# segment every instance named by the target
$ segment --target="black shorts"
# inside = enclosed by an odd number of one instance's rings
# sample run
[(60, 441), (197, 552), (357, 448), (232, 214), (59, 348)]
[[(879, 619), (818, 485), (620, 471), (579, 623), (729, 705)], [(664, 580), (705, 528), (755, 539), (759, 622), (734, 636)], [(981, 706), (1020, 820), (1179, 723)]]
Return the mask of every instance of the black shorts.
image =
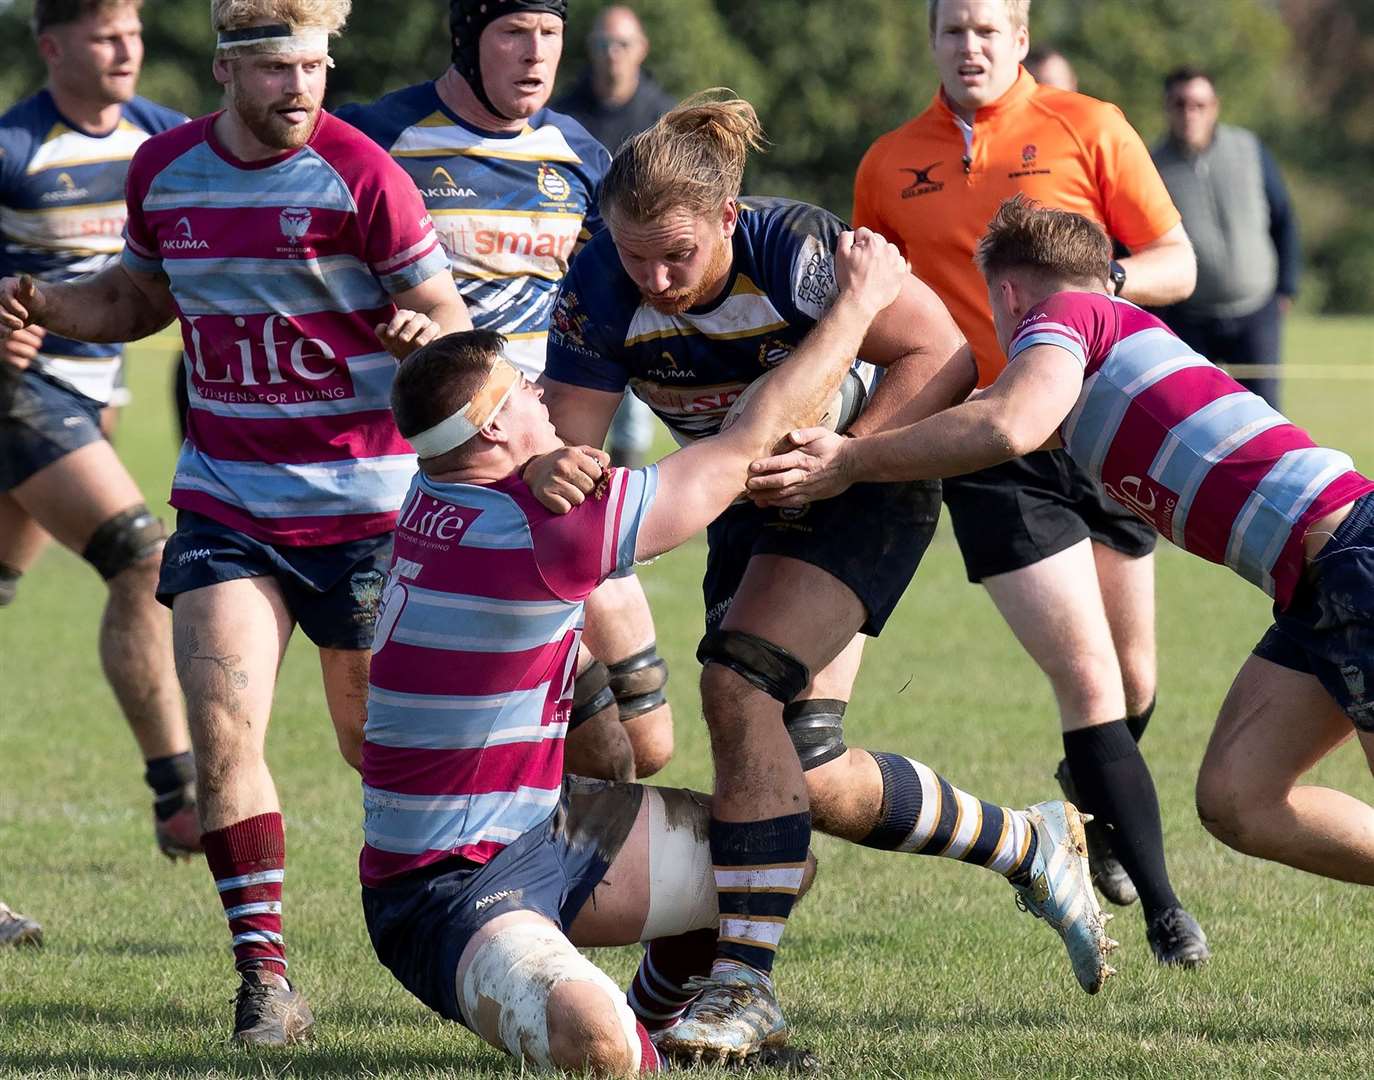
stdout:
[(252, 577), (273, 577), (281, 588), (288, 611), (312, 643), (321, 648), (370, 649), (391, 554), (392, 533), (338, 544), (300, 547), (267, 544), (202, 515), (184, 510), (178, 512), (176, 529), (164, 548), (156, 599), (171, 608), (175, 595), (228, 581)]
[(837, 497), (808, 505), (800, 510), (761, 508), (747, 502), (732, 506), (707, 528), (708, 556), (703, 585), (707, 630), (717, 627), (724, 617), (754, 555), (775, 555), (793, 558), (819, 567), (846, 585), (862, 601), (867, 617), (861, 632), (877, 637), (908, 586), (934, 534), (939, 515), (941, 489), (938, 480), (902, 483), (856, 484)]
[(1374, 733), (1374, 494), (1359, 499), (1312, 564), (1286, 609), (1274, 608), (1275, 622), (1253, 650), (1255, 655), (1286, 668), (1316, 677), (1360, 731)]
[(643, 797), (643, 786), (567, 777), (558, 809), (541, 826), (528, 831), (481, 866), (461, 859), (444, 860), (381, 886), (361, 888), (366, 925), (378, 958), (417, 999), (446, 1018), (464, 1024), (455, 977), (461, 954), (474, 935), (496, 916), (517, 910), (542, 914), (565, 932), (617, 856), (636, 820)]
[(977, 583), (986, 578), (1023, 569), (1067, 549), (1087, 538), (1131, 557), (1140, 558), (1153, 552), (1158, 537), (1154, 529), (1110, 498), (1098, 483), (1062, 450), (1040, 451), (978, 472), (944, 480), (944, 497), (970, 582)]
[(7, 492), (66, 455), (104, 438), (100, 428), (101, 403), (82, 394), (65, 382), (33, 367), (22, 370), (0, 360), (0, 492)]

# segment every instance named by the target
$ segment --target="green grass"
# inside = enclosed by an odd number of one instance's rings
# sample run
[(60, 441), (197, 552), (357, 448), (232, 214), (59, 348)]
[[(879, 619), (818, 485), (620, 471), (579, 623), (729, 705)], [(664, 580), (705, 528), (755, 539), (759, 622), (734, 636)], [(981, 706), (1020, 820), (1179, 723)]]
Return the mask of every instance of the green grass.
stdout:
[[(1269, 618), (1265, 598), (1224, 571), (1165, 548), (1159, 558), (1161, 704), (1144, 744), (1160, 790), (1172, 874), (1179, 892), (1210, 933), (1216, 959), (1200, 974), (1160, 971), (1151, 959), (1136, 908), (1116, 920), (1121, 973), (1097, 999), (1079, 993), (1054, 935), (1014, 909), (1009, 889), (990, 875), (944, 861), (875, 853), (819, 838), (820, 878), (792, 921), (778, 969), (796, 1040), (820, 1050), (830, 1076), (1366, 1076), (1374, 1033), (1370, 893), (1241, 857), (1215, 843), (1195, 821), (1191, 785), (1219, 699)], [(289, 831), (286, 925), (293, 973), (319, 1017), (317, 1042), (288, 1054), (249, 1058), (226, 1049), (233, 985), (225, 923), (203, 864), (169, 866), (154, 850), (139, 758), (98, 670), (94, 646), (102, 585), (74, 556), (53, 550), (23, 582), (19, 601), (0, 617), (0, 896), (45, 923), (46, 949), (0, 955), (0, 1076), (514, 1076), (516, 1068), (458, 1027), (433, 1019), (374, 959), (361, 922), (356, 875), (360, 814), (357, 780), (335, 753), (311, 648), (297, 639), (283, 670), (268, 748)], [(1059, 743), (1050, 692), (979, 590), (965, 584), (950, 533), (943, 529), (884, 637), (871, 646), (848, 719), (850, 742), (916, 755), (967, 788), (1017, 806), (1049, 796)], [(679, 748), (663, 782), (707, 786), (711, 774), (695, 685), (703, 548), (699, 541), (643, 573), (670, 663)], [(154, 507), (164, 503), (173, 450), (165, 391), (172, 344), (164, 341), (136, 350), (131, 378), (137, 396), (118, 441)], [(1289, 414), (1374, 469), (1374, 380), (1293, 380), (1288, 387)], [(1291, 362), (1374, 366), (1374, 321), (1295, 322)], [(1318, 779), (1368, 797), (1374, 786), (1358, 752), (1348, 745), (1317, 769)], [(596, 954), (618, 980), (631, 974), (634, 950)]]

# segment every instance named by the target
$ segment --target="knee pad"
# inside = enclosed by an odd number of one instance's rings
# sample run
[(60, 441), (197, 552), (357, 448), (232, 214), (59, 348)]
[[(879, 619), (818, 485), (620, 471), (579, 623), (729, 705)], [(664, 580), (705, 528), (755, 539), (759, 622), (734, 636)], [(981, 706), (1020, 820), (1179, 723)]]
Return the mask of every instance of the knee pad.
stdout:
[(165, 539), (167, 534), (162, 522), (153, 516), (145, 505), (139, 504), (110, 518), (97, 529), (82, 553), (82, 557), (98, 571), (104, 580), (109, 581), (131, 566), (152, 554)]
[(646, 941), (718, 925), (718, 899), (709, 844), (709, 810), (703, 798), (688, 790), (645, 786), (644, 795), (648, 821), (649, 869), (649, 905), (640, 940)]
[(668, 679), (668, 669), (665, 661), (657, 655), (655, 642), (643, 650), (608, 666), (609, 684), (619, 708), (621, 720), (632, 719), (654, 710), (666, 703), (664, 688)]
[(792, 702), (783, 709), (783, 720), (788, 734), (796, 750), (804, 771), (808, 771), (838, 758), (848, 750), (843, 740), (843, 718), (847, 703), (837, 699), (810, 699)]
[(4, 607), (13, 602), (17, 594), (18, 581), (22, 575), (21, 572), (3, 564), (0, 564), (0, 607)]
[(604, 991), (615, 1010), (637, 1070), (639, 1064), (640, 1046), (636, 1019), (619, 987), (593, 963), (581, 955), (562, 933), (548, 922), (520, 922), (494, 935), (475, 952), (458, 992), (466, 1021), (480, 1036), (514, 1056), (544, 1068), (554, 1068), (548, 1037), (549, 998), (557, 984), (572, 981), (592, 984)]
[(599, 661), (595, 661), (575, 678), (573, 703), (568, 730), (572, 731), (603, 710), (616, 704), (616, 698), (609, 685), (609, 675), (607, 667)]
[(742, 631), (714, 629), (704, 635), (697, 649), (697, 659), (701, 664), (715, 663), (728, 668), (757, 688), (785, 705), (792, 701), (811, 682), (808, 666), (785, 649), (761, 637)]

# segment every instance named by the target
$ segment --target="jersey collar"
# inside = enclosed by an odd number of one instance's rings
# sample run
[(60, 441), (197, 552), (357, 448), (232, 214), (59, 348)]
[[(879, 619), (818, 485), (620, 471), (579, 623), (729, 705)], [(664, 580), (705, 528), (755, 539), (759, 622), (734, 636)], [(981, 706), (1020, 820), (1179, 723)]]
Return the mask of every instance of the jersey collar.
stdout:
[[(973, 122), (975, 125), (992, 120), (1015, 109), (1031, 98), (1038, 86), (1036, 81), (1022, 65), (1019, 69), (1018, 78), (1002, 96), (992, 103), (976, 111)], [(935, 110), (944, 114), (951, 120), (960, 120), (959, 114), (951, 108), (942, 86), (938, 85), (932, 105)]]

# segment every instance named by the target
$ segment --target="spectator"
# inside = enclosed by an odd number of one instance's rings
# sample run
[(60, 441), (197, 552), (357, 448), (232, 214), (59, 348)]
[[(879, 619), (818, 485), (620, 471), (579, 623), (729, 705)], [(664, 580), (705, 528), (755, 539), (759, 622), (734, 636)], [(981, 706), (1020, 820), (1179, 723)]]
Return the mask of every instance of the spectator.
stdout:
[[(1277, 165), (1256, 134), (1246, 129), (1218, 123), (1220, 103), (1212, 76), (1199, 68), (1182, 67), (1168, 74), (1163, 85), (1169, 133), (1151, 153), (1195, 247), (1198, 265), (1197, 286), (1191, 298), (1157, 312), (1188, 345), (1220, 364), (1279, 364), (1281, 356), (1281, 321), (1296, 294), (1300, 269), (1300, 252), (1296, 217)], [(1248, 389), (1264, 398), (1276, 410), (1279, 406), (1279, 379), (1276, 373), (1238, 380)]]
[[(641, 69), (650, 45), (637, 16), (630, 8), (618, 5), (605, 8), (598, 16), (588, 40), (589, 65), (575, 86), (553, 105), (581, 122), (607, 149), (613, 152), (629, 137), (645, 129), (673, 106), (674, 100)], [(607, 440), (613, 464), (634, 468), (644, 465), (651, 446), (654, 428), (652, 411), (630, 393), (626, 395), (615, 416)]]
[(1078, 92), (1078, 78), (1068, 58), (1061, 52), (1051, 46), (1031, 47), (1023, 64), (1039, 85), (1072, 92)]

